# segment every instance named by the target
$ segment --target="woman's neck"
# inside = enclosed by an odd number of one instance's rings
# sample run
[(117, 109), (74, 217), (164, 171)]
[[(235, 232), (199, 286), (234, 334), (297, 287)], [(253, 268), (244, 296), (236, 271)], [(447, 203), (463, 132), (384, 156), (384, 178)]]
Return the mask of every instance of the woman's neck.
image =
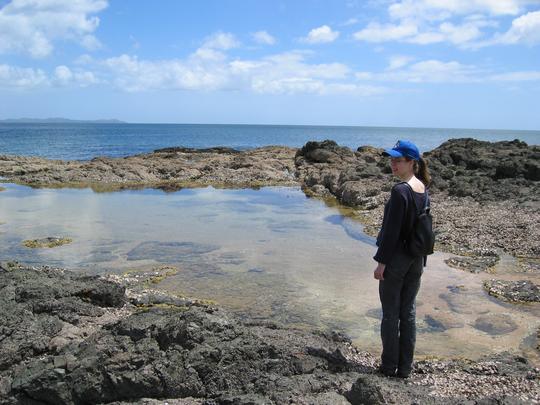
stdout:
[(409, 182), (413, 177), (414, 179), (414, 173), (408, 173), (401, 176), (399, 176), (401, 180), (405, 182)]

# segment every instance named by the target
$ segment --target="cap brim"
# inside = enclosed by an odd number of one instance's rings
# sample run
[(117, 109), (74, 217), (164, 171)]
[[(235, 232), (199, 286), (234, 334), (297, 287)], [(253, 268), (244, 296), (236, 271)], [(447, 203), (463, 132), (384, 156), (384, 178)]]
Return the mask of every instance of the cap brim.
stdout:
[(384, 157), (385, 156), (389, 156), (395, 158), (404, 157), (404, 155), (400, 152), (393, 149), (384, 149), (386, 150), (382, 153)]

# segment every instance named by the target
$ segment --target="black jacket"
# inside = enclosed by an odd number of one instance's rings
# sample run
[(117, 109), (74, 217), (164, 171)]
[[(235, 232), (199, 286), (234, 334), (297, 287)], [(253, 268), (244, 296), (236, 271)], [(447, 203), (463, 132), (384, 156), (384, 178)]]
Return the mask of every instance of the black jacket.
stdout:
[(403, 243), (412, 230), (416, 216), (415, 206), (412, 200), (414, 194), (416, 205), (420, 210), (425, 204), (426, 193), (411, 192), (410, 188), (404, 181), (395, 185), (392, 189), (390, 198), (385, 206), (382, 226), (377, 238), (377, 243), (378, 249), (373, 259), (380, 263), (388, 264), (397, 251), (403, 246)]

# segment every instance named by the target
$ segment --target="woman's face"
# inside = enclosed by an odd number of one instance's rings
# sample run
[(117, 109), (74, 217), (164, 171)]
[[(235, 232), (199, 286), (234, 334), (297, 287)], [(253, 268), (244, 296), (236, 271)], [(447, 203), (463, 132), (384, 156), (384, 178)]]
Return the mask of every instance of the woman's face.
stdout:
[(403, 178), (410, 176), (413, 172), (413, 167), (414, 163), (412, 159), (408, 161), (404, 156), (399, 158), (390, 158), (390, 164), (392, 171), (393, 175), (398, 177)]

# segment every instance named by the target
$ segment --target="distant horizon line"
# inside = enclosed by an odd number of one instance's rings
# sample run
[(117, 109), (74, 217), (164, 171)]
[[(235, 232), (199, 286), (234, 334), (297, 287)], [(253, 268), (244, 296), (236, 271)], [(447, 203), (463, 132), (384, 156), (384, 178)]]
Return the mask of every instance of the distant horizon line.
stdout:
[(385, 125), (347, 125), (325, 124), (272, 124), (264, 123), (260, 124), (246, 123), (202, 123), (196, 122), (192, 123), (164, 122), (130, 122), (114, 118), (104, 119), (74, 119), (58, 117), (42, 118), (31, 118), (23, 117), (21, 118), (10, 118), (0, 119), (0, 123), (41, 124), (83, 123), (106, 124), (131, 125), (186, 125), (209, 126), (265, 126), (288, 127), (311, 127), (362, 128), (377, 128), (422, 129), (466, 130), (499, 131), (512, 131), (535, 132), (539, 132), (540, 129), (526, 129), (504, 128), (481, 128), (459, 127), (444, 127), (422, 126), (407, 126)]

